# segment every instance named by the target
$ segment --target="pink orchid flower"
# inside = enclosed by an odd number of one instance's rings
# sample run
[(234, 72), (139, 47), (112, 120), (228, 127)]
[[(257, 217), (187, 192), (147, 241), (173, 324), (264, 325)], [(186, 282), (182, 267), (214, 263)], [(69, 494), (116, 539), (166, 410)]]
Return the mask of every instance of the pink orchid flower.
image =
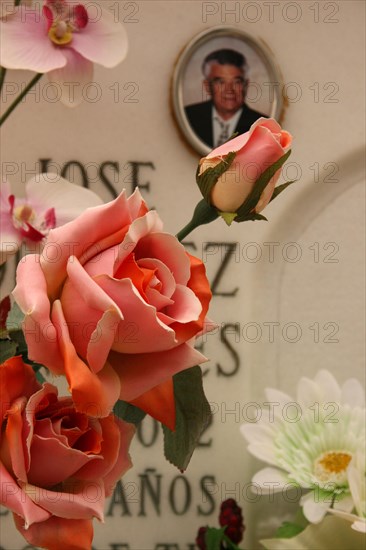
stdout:
[(17, 252), (23, 241), (31, 251), (41, 246), (43, 240), (53, 228), (64, 224), (74, 219), (83, 212), (86, 208), (103, 204), (102, 199), (92, 191), (71, 183), (61, 178), (56, 178), (55, 174), (41, 174), (31, 179), (26, 185), (26, 197), (21, 199), (15, 197), (11, 192), (9, 184), (5, 182), (1, 185), (0, 200), (0, 264), (4, 263), (9, 256)]
[(0, 22), (0, 29), (2, 37), (2, 66), (9, 69), (25, 69), (48, 74), (49, 79), (59, 85), (62, 93), (61, 100), (69, 106), (74, 106), (81, 102), (83, 87), (93, 79), (93, 62), (109, 68), (115, 67), (125, 58), (127, 51), (127, 35), (122, 25), (114, 19), (114, 15), (93, 3), (93, 7), (67, 0), (45, 0), (43, 7), (38, 4), (33, 6), (21, 5)]

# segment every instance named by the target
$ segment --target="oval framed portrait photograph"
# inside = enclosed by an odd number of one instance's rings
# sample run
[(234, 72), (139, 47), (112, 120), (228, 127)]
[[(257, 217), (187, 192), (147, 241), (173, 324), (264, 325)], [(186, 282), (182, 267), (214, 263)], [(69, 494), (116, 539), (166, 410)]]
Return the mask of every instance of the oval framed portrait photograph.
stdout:
[(245, 133), (259, 117), (272, 117), (279, 120), (283, 109), (283, 100), (282, 93), (283, 83), (281, 73), (271, 53), (267, 47), (240, 29), (220, 26), (201, 33), (193, 38), (187, 45), (181, 54), (176, 64), (172, 81), (172, 101), (175, 118), (186, 140), (199, 154), (204, 155), (228, 139), (235, 133)]

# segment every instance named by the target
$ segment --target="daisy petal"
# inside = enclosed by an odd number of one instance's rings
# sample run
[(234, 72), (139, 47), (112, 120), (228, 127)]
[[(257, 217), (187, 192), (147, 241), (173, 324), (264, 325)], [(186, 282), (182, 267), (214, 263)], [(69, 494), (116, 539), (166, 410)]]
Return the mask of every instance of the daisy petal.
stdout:
[(328, 371), (324, 369), (319, 371), (315, 376), (314, 380), (318, 385), (322, 393), (321, 397), (322, 401), (326, 402), (330, 402), (339, 403), (341, 396), (341, 391), (339, 386), (333, 375)]
[(316, 501), (314, 492), (311, 491), (301, 499), (301, 504), (303, 507), (303, 511), (305, 518), (312, 523), (319, 523), (323, 519), (326, 514), (328, 510), (329, 503), (322, 501)]
[(257, 485), (261, 488), (263, 493), (269, 493), (281, 491), (285, 486), (289, 484), (288, 478), (285, 473), (280, 470), (275, 468), (268, 467), (263, 469), (256, 473), (252, 479), (253, 484)]
[(353, 407), (365, 408), (365, 399), (364, 390), (362, 386), (358, 380), (354, 379), (349, 379), (342, 385), (342, 395), (341, 399), (343, 404), (348, 404)]
[(292, 397), (285, 393), (279, 390), (270, 388), (266, 388), (265, 393), (268, 401), (271, 405), (276, 416), (281, 414), (284, 407), (289, 403), (293, 403), (294, 401)]

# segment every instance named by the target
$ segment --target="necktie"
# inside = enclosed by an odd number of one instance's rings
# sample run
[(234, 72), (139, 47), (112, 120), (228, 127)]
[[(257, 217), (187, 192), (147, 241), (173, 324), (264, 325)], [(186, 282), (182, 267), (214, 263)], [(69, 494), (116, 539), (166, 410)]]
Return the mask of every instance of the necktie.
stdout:
[(218, 141), (216, 145), (217, 147), (221, 145), (228, 140), (229, 136), (228, 134), (229, 128), (229, 123), (222, 122), (220, 119), (216, 117), (216, 119), (219, 123), (221, 128), (221, 132), (219, 136)]

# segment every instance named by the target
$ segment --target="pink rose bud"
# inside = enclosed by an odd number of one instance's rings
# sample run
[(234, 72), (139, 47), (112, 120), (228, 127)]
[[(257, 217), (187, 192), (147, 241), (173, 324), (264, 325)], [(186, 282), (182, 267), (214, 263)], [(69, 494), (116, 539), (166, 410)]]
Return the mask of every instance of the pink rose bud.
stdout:
[(260, 118), (251, 127), (249, 131), (232, 139), (215, 149), (205, 157), (200, 160), (197, 180), (202, 193), (209, 204), (217, 209), (229, 224), (234, 219), (241, 221), (248, 219), (263, 219), (258, 214), (282, 189), (278, 188), (278, 192), (274, 196), (275, 186), (280, 176), (282, 165), (287, 158), (292, 140), (292, 136), (287, 132), (281, 129), (280, 125), (273, 119)]

